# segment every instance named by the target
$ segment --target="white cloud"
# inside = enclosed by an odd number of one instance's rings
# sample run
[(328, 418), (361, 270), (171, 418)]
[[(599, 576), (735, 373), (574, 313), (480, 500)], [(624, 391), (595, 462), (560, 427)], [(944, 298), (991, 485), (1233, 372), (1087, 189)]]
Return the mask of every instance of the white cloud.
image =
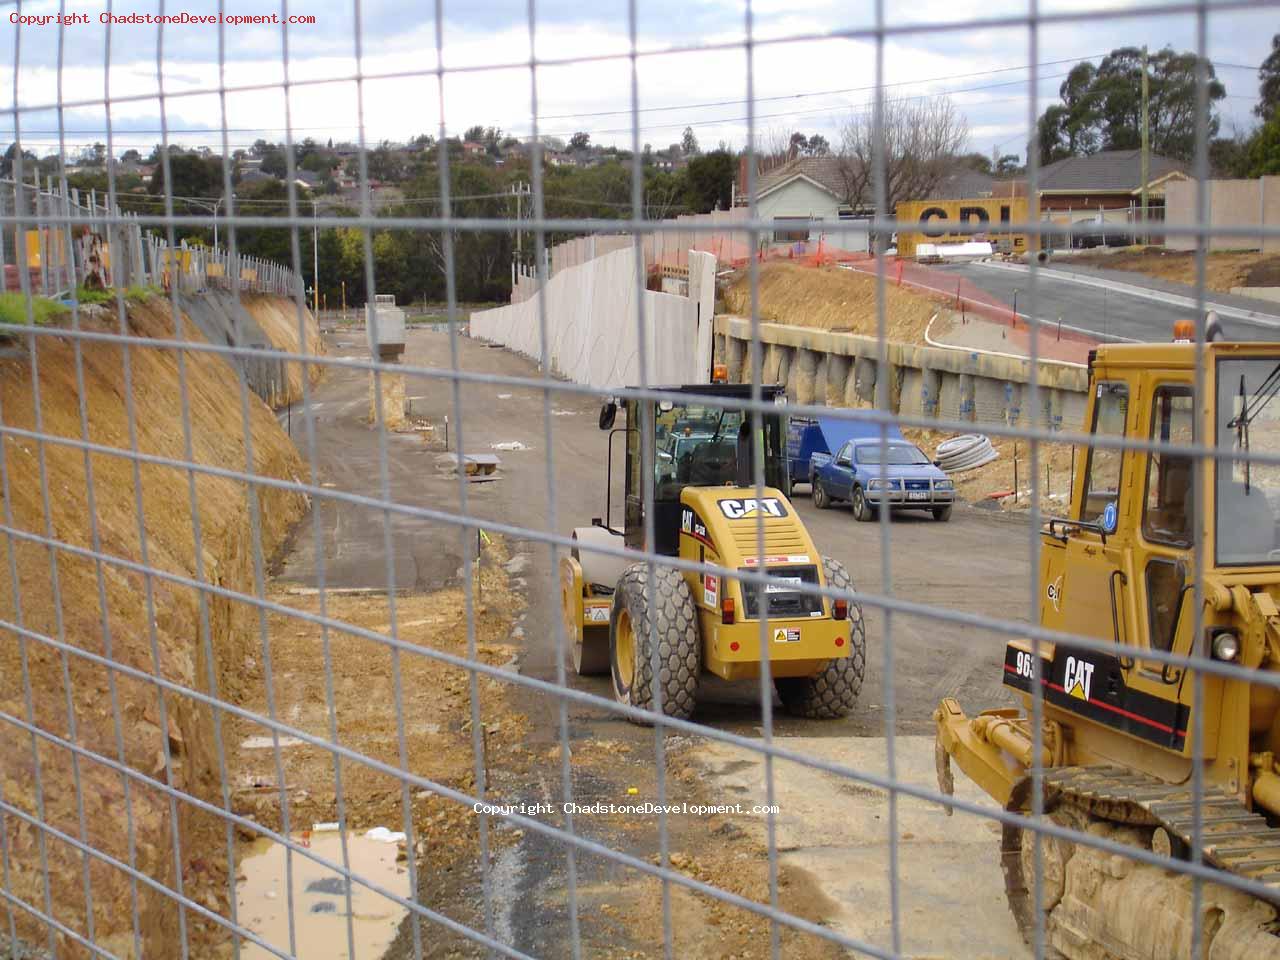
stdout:
[[(1028, 62), (1028, 32), (1020, 27), (893, 34), (885, 40), (884, 76), (888, 97), (951, 94), (969, 117), (975, 150), (1019, 149), (1027, 136), (1027, 72), (994, 72)], [(790, 127), (834, 137), (842, 119), (868, 96), (875, 79), (875, 45), (869, 38), (760, 43), (752, 53), (757, 129)], [(704, 145), (746, 142), (746, 54), (739, 48), (646, 56), (638, 59), (640, 142), (666, 145), (689, 123)], [(365, 74), (413, 74), (364, 83), (364, 130), (368, 142), (437, 132), (434, 7), (376, 0), (365, 4), (366, 31), (363, 66)], [(359, 115), (355, 82), (343, 79), (356, 74), (351, 4), (321, 1), (313, 5), (321, 24), (289, 29), (292, 89), (290, 120), (297, 138), (356, 139)], [(624, 57), (538, 69), (539, 130), (553, 135), (588, 129), (598, 142), (631, 145), (631, 61)], [(160, 139), (155, 26), (112, 28), (111, 117), (121, 145), (148, 147)], [(465, 7), (446, 4), (445, 63), (450, 69), (528, 62), (529, 38), (522, 0), (477, 0)], [(517, 68), (449, 73), (445, 79), (444, 114), (451, 131), (479, 122), (525, 136), (532, 131), (530, 71)], [(1128, 44), (1192, 46), (1193, 18), (1135, 18), (1043, 25), (1038, 33), (1041, 61), (1079, 58)], [(572, 5), (541, 4), (536, 53), (544, 60), (626, 54), (630, 46), (623, 2), (608, 0), (583, 17)], [(647, 50), (694, 42), (733, 43), (743, 34), (741, 2), (646, 3), (640, 0), (640, 45)], [(871, 5), (819, 0), (798, 7), (784, 0), (755, 2), (756, 36), (767, 39), (870, 25)], [(218, 31), (210, 28), (165, 27), (164, 87), (168, 94), (217, 89), (219, 79)], [(225, 71), (228, 85), (279, 86), (284, 77), (280, 27), (228, 29)], [(285, 121), (284, 93), (279, 88), (228, 94), (226, 124), (231, 147), (281, 137)], [(92, 25), (68, 29), (63, 101), (100, 101), (104, 95), (105, 29)], [(1275, 29), (1274, 17), (1237, 11), (1210, 19), (1210, 54), (1233, 63), (1260, 63)], [(23, 29), (19, 97), (24, 106), (57, 102), (56, 27)], [(1026, 13), (1025, 0), (920, 0), (912, 4), (887, 4), (895, 28), (909, 22), (943, 23)], [(223, 117), (216, 94), (167, 99), (166, 114), (174, 142), (220, 144)], [(1257, 77), (1236, 69), (1222, 74), (1234, 98), (1221, 105), (1225, 119), (1246, 121)], [(72, 144), (103, 138), (106, 118), (102, 105), (66, 111)], [(57, 142), (52, 112), (24, 114), (25, 138), (39, 149)], [(1052, 98), (1068, 65), (1044, 65), (1037, 97)], [(0, 63), (0, 109), (12, 108), (12, 58)], [(18, 29), (0, 22), (0, 50), (12, 50)], [(1079, 10), (1078, 0), (1044, 0), (1042, 10)], [(56, 11), (54, 0), (28, 0), (24, 12)]]

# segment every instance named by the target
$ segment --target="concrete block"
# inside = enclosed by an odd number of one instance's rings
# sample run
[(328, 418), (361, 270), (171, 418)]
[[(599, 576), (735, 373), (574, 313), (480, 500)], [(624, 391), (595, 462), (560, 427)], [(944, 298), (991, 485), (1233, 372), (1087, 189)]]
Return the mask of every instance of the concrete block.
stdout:
[(857, 357), (854, 363), (854, 381), (855, 403), (850, 405), (866, 407), (874, 406), (876, 396), (877, 366), (875, 361), (868, 357)]
[(744, 382), (749, 380), (749, 369), (746, 361), (747, 345), (744, 341), (733, 338), (727, 338), (725, 353), (728, 377), (730, 382)]
[(922, 415), (929, 417), (938, 417), (939, 401), (941, 393), (941, 376), (938, 371), (924, 368), (921, 372), (920, 403)]
[(960, 374), (958, 378), (959, 399), (958, 408), (959, 420), (975, 421), (977, 409), (975, 379), (971, 374)]
[(792, 363), (794, 371), (795, 391), (796, 402), (807, 405), (814, 403), (815, 387), (819, 359), (819, 354), (811, 350), (805, 349), (798, 349)]
[(889, 412), (900, 413), (902, 402), (903, 384), (907, 368), (898, 365), (890, 364), (888, 372), (889, 384), (888, 392), (889, 396)]
[(405, 388), (403, 373), (394, 373), (370, 371), (369, 400), (369, 421), (376, 425), (378, 421), (378, 412), (380, 404), (383, 425), (388, 429), (395, 429), (404, 424)]
[(851, 358), (838, 354), (830, 354), (826, 356), (825, 403), (829, 406), (852, 406), (845, 394), (849, 383), (852, 379), (850, 375), (852, 366)]
[(1006, 381), (1004, 385), (1004, 418), (1006, 425), (1011, 426), (1017, 425), (1022, 415), (1022, 384)]
[(785, 348), (775, 343), (768, 343), (764, 348), (764, 353), (762, 369), (762, 376), (763, 382), (769, 384), (781, 382), (784, 380), (780, 375), (781, 358)]
[(791, 370), (794, 358), (794, 349), (784, 346), (779, 346), (777, 350), (778, 356), (778, 362), (776, 378), (776, 382), (788, 385), (788, 396), (794, 399), (791, 377)]

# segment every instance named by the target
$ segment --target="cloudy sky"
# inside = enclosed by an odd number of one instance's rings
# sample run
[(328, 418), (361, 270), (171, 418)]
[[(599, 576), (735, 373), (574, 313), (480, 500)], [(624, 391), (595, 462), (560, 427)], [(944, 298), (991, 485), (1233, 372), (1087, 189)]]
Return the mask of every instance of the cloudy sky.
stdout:
[[(363, 129), (367, 143), (437, 132), (440, 121), (435, 4), (398, 0), (289, 0), (287, 14), (314, 16), (314, 26), (230, 26), (121, 24), (105, 28), (98, 15), (163, 12), (157, 0), (47, 0), (8, 1), (0, 12), (0, 139), (12, 138), (15, 95), (20, 111), (23, 143), (42, 155), (57, 150), (59, 100), (69, 151), (107, 136), (108, 116), (116, 154), (133, 146), (145, 153), (161, 139), (162, 119), (173, 143), (221, 145), (223, 127), (232, 150), (261, 138), (282, 140), (287, 122), (297, 138), (356, 140), (361, 132), (358, 70), (363, 72)], [(1038, 31), (1039, 69), (1033, 72), (1027, 26), (962, 26), (969, 20), (1025, 17), (1026, 0), (884, 0), (887, 27), (884, 74), (890, 97), (952, 96), (968, 119), (973, 150), (1019, 154), (1027, 139), (1029, 90), (1034, 79), (1038, 111), (1052, 101), (1070, 64), (1128, 44), (1194, 49), (1195, 17), (1145, 14), (1153, 0), (1040, 0), (1039, 11), (1047, 18), (1104, 10), (1127, 15), (1042, 23)], [(640, 143), (663, 148), (691, 124), (703, 146), (746, 144), (748, 80), (745, 7), (741, 0), (635, 0)], [(875, 42), (860, 36), (832, 38), (832, 33), (873, 29), (872, 0), (761, 0), (752, 4), (754, 46), (751, 64), (757, 132), (819, 131), (835, 142), (842, 122), (867, 99), (875, 80)], [(531, 49), (547, 63), (536, 68), (537, 130), (560, 137), (587, 130), (596, 142), (632, 146), (631, 13), (626, 0), (534, 0), (537, 27)], [(443, 0), (444, 117), (451, 133), (477, 122), (526, 137), (535, 130), (527, 0)], [(1257, 88), (1256, 71), (1280, 26), (1280, 2), (1269, 0), (1246, 7), (1212, 9), (1208, 18), (1208, 52), (1229, 94), (1221, 106), (1224, 132), (1248, 126)], [(13, 18), (48, 16), (60, 12), (88, 14), (89, 25), (16, 25)], [(163, 13), (217, 14), (217, 0), (165, 0)], [(225, 0), (226, 15), (286, 13), (279, 3)], [(228, 88), (224, 109), (216, 92), (221, 78)], [(295, 84), (285, 104), (286, 43), (288, 79)], [(356, 57), (358, 16), (363, 59)]]

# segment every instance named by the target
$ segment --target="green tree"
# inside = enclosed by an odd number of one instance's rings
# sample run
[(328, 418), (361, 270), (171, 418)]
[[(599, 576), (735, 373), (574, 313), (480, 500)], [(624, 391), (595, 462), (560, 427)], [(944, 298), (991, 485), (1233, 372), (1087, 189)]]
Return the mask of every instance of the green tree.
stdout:
[[(11, 144), (0, 158), (0, 178), (13, 179), (16, 175), (16, 161), (18, 157), (18, 146), (16, 142)], [(22, 173), (24, 180), (29, 180), (32, 170), (36, 169), (38, 160), (35, 154), (30, 151), (23, 149), (21, 155), (23, 168)]]
[[(1060, 89), (1061, 103), (1049, 107), (1038, 122), (1037, 138), (1042, 163), (1050, 163), (1068, 156), (1093, 153), (1100, 149), (1115, 150), (1137, 149), (1141, 143), (1143, 51), (1133, 46), (1112, 50), (1095, 69), (1088, 61), (1075, 65)], [(1186, 161), (1193, 159), (1196, 130), (1196, 91), (1198, 60), (1195, 54), (1165, 48), (1148, 56), (1149, 118), (1150, 147), (1154, 153)], [(1226, 96), (1223, 84), (1217, 80), (1212, 64), (1206, 64), (1209, 103), (1208, 130), (1210, 138), (1216, 136), (1220, 123), (1213, 105)]]
[[(1235, 136), (1215, 138), (1209, 145), (1209, 161), (1212, 175), (1225, 178), (1238, 178), (1247, 176), (1249, 167), (1249, 149), (1253, 138), (1247, 138), (1238, 132)], [(1257, 136), (1256, 130), (1253, 137)]]
[(990, 157), (980, 152), (970, 152), (958, 157), (957, 162), (959, 165), (982, 173), (992, 173), (992, 166)]
[(286, 176), (288, 171), (286, 155), (282, 149), (273, 145), (268, 147), (260, 154), (261, 160), (260, 170), (264, 173), (282, 179)]
[(1280, 174), (1280, 116), (1276, 116), (1261, 127), (1250, 140), (1247, 157), (1249, 178)]
[(735, 157), (727, 150), (719, 149), (706, 154), (690, 159), (685, 171), (687, 181), (686, 192), (686, 202), (692, 213), (704, 213), (716, 209), (729, 209), (732, 199), (732, 187), (737, 165)]
[(1275, 117), (1280, 110), (1280, 32), (1272, 38), (1272, 50), (1261, 66), (1259, 72), (1259, 103), (1253, 108), (1256, 115), (1266, 121)]
[(220, 196), (224, 190), (222, 158), (216, 156), (204, 157), (192, 153), (170, 154), (168, 166), (172, 186), (166, 190), (165, 168), (163, 163), (157, 164), (149, 186), (149, 192), (154, 195), (163, 195), (167, 192), (174, 197), (206, 198)]
[(584, 131), (580, 131), (573, 134), (570, 139), (568, 144), (568, 148), (573, 151), (584, 151), (590, 148), (590, 134)]
[(1041, 164), (1048, 164), (1068, 156), (1092, 153), (1098, 149), (1100, 137), (1097, 127), (1097, 116), (1099, 95), (1092, 89), (1098, 72), (1091, 62), (1084, 61), (1073, 66), (1058, 91), (1062, 102), (1049, 107), (1039, 120), (1038, 133)]
[(1012, 154), (1007, 154), (999, 157), (994, 173), (996, 176), (1005, 177), (1017, 176), (1025, 173), (1025, 168), (1022, 164), (1018, 155)]
[(700, 151), (698, 141), (691, 126), (686, 126), (683, 132), (681, 140), (681, 150), (686, 157), (696, 156)]

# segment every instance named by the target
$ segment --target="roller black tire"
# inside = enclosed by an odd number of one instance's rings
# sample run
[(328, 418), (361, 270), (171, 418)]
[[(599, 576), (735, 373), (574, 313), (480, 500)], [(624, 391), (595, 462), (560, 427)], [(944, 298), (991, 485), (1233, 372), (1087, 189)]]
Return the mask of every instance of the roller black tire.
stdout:
[[(814, 719), (828, 719), (846, 716), (854, 709), (865, 676), (866, 650), (864, 619), (860, 605), (851, 602), (849, 609), (849, 656), (827, 662), (818, 674), (805, 678), (778, 678), (775, 683), (778, 694), (787, 710), (794, 715)], [(823, 566), (828, 586), (840, 589), (853, 589), (852, 581), (843, 564), (831, 558), (823, 557)]]
[(933, 517), (936, 521), (945, 522), (950, 520), (952, 513), (952, 506), (949, 505), (944, 507), (935, 507), (932, 511)]
[(850, 500), (851, 508), (856, 519), (863, 522), (870, 522), (875, 516), (874, 510), (869, 503), (861, 486), (856, 485), (852, 488)]
[[(637, 563), (626, 569), (619, 580), (615, 593), (610, 628), (610, 666), (615, 696), (619, 701), (646, 710), (653, 710), (655, 705), (652, 651), (652, 634), (656, 632), (659, 668), (658, 683), (661, 687), (661, 708), (664, 715), (682, 719), (689, 719), (695, 710), (701, 669), (701, 650), (695, 605), (687, 583), (679, 572), (667, 567), (655, 567), (652, 580), (647, 563)], [(618, 669), (617, 652), (619, 615), (624, 607), (629, 615), (633, 631), (634, 664), (631, 685), (625, 686)], [(656, 631), (652, 631), (647, 586), (652, 592)]]
[(812, 498), (813, 504), (816, 509), (827, 509), (830, 505), (830, 497), (816, 477), (811, 480)]

